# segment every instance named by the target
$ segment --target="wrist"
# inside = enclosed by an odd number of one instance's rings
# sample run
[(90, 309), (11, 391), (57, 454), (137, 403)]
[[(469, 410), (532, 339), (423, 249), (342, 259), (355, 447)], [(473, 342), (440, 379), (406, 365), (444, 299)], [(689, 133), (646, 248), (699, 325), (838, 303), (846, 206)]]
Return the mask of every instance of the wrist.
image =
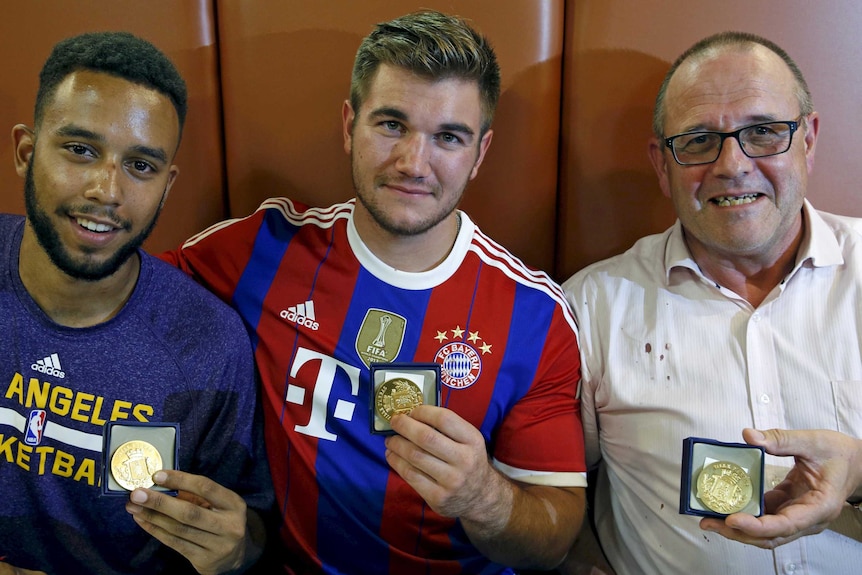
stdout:
[(481, 498), (473, 504), (469, 512), (458, 518), (462, 521), (470, 523), (477, 527), (487, 537), (496, 536), (504, 531), (510, 519), (514, 503), (514, 485), (505, 477), (494, 469), (490, 467), (490, 474)]

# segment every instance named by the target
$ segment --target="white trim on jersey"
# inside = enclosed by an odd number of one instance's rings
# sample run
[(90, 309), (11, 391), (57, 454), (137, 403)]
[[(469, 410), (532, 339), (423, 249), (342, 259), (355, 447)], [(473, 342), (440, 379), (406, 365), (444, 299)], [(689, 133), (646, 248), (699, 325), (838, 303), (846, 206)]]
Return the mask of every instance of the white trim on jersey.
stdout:
[(291, 199), (274, 197), (266, 200), (251, 215), (240, 218), (229, 219), (217, 223), (194, 235), (183, 243), (182, 248), (191, 247), (213, 234), (236, 223), (252, 217), (262, 210), (272, 209), (278, 212), (289, 222), (294, 225), (313, 224), (323, 228), (329, 228), (339, 219), (350, 217), (353, 205), (353, 200), (325, 208), (308, 207), (304, 212), (297, 211)]
[(574, 316), (562, 290), (545, 272), (531, 269), (524, 264), (521, 260), (476, 228), (470, 250), (477, 254), (483, 262), (500, 270), (510, 278), (521, 284), (543, 292), (556, 301), (561, 308), (564, 318), (573, 331), (577, 331)]
[(286, 220), (295, 225), (314, 224), (324, 228), (329, 228), (338, 220), (350, 216), (353, 210), (354, 200), (322, 208), (318, 207), (308, 207), (303, 213), (297, 210), (292, 200), (282, 197), (268, 199), (261, 204), (257, 211), (264, 209), (274, 209), (280, 212)]
[(551, 472), (527, 470), (510, 466), (496, 459), (492, 459), (493, 466), (499, 471), (508, 477), (526, 483), (536, 485), (546, 485), (560, 487), (587, 487), (587, 476), (585, 472)]
[[(456, 260), (459, 266), (468, 250), (477, 253), (483, 261), (502, 271), (511, 278), (522, 284), (545, 292), (561, 305), (567, 322), (575, 329), (574, 319), (562, 290), (544, 271), (531, 269), (509, 251), (481, 231), (472, 221), (467, 214), (459, 210), (462, 221), (461, 232), (449, 256), (433, 271), (396, 278), (394, 285), (411, 289), (422, 289), (433, 286), (436, 282), (443, 282), (452, 274), (445, 274), (432, 281), (430, 286), (422, 278), (437, 276), (447, 267), (445, 263)], [(337, 220), (349, 218), (348, 235), (351, 240), (360, 240), (357, 234), (353, 234), (352, 216), (356, 199), (322, 208), (309, 206), (304, 212), (297, 210), (293, 201), (284, 197), (274, 197), (264, 201), (254, 213), (267, 209), (275, 209), (290, 223), (297, 226), (310, 224), (329, 229)], [(203, 239), (224, 228), (254, 215), (237, 218), (214, 224), (186, 241), (182, 247), (191, 247)], [(373, 268), (387, 269), (386, 264), (374, 265), (379, 261), (376, 256), (371, 259)], [(419, 280), (416, 285), (408, 276)], [(367, 262), (360, 256), (363, 265)], [(351, 241), (355, 251), (357, 246)], [(384, 277), (387, 281), (394, 278)], [(449, 272), (455, 272), (457, 266)], [(468, 244), (468, 237), (473, 240)]]

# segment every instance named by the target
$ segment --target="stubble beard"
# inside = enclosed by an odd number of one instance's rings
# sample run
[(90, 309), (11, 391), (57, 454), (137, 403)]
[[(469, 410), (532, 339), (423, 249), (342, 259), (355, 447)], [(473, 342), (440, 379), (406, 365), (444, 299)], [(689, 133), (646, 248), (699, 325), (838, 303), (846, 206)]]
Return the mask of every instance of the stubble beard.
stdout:
[[(387, 214), (385, 208), (373, 201), (378, 189), (396, 180), (388, 176), (379, 175), (374, 178), (371, 190), (364, 190), (361, 186), (361, 176), (358, 172), (353, 150), (351, 150), (351, 170), (355, 194), (359, 201), (368, 212), (378, 226), (390, 234), (396, 236), (409, 237), (421, 235), (439, 224), (454, 212), (460, 202), (469, 179), (462, 184), (459, 194), (454, 195), (450, 205), (445, 205), (440, 209), (430, 214), (425, 218), (417, 222), (398, 222)], [(442, 195), (439, 186), (432, 190), (432, 195), (438, 197)], [(399, 181), (409, 181), (409, 178), (403, 178)]]
[[(70, 277), (81, 280), (95, 282), (111, 276), (126, 262), (132, 257), (150, 234), (155, 226), (161, 210), (160, 206), (150, 223), (137, 235), (121, 246), (113, 255), (103, 262), (93, 261), (88, 258), (76, 259), (64, 246), (59, 234), (52, 224), (50, 217), (40, 204), (37, 197), (37, 192), (33, 176), (33, 169), (36, 159), (34, 154), (27, 169), (24, 188), (25, 206), (28, 221), (40, 246), (44, 249), (54, 265)], [(97, 212), (95, 208), (86, 205), (76, 210), (84, 214)], [(121, 223), (124, 229), (131, 225), (127, 222), (122, 222), (111, 212), (110, 218)], [(58, 208), (57, 216), (68, 217), (62, 208)]]

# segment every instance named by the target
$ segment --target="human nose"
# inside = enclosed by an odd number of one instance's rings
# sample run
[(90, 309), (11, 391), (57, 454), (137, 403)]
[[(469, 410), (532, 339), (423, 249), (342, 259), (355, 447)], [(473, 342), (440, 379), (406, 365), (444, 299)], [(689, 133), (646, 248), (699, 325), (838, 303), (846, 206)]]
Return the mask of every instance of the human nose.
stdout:
[(429, 144), (421, 134), (414, 133), (402, 138), (397, 148), (396, 168), (401, 172), (410, 177), (415, 178), (420, 178), (428, 175), (429, 167), (430, 153)]
[(745, 154), (738, 139), (738, 134), (724, 138), (722, 142), (718, 157), (713, 164), (713, 170), (718, 176), (733, 177), (747, 173), (752, 170), (752, 159)]
[(122, 189), (120, 181), (121, 175), (121, 171), (116, 160), (109, 160), (104, 162), (98, 167), (94, 169), (94, 177), (92, 182), (85, 194), (86, 198), (96, 200), (105, 204), (119, 204), (122, 198)]

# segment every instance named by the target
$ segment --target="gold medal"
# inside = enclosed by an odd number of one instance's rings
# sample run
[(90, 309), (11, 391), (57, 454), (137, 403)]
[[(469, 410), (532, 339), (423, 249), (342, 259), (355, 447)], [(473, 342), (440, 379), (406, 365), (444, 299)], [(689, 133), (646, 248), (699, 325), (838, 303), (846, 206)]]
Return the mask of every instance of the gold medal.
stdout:
[(162, 468), (162, 459), (160, 453), (154, 446), (147, 442), (139, 440), (133, 440), (122, 444), (114, 453), (111, 459), (111, 472), (116, 482), (124, 488), (130, 491), (140, 487), (147, 488), (154, 486), (152, 475)]
[(747, 506), (752, 497), (752, 484), (750, 478), (743, 468), (734, 463), (726, 461), (718, 461), (705, 466), (698, 476), (697, 483), (697, 498), (711, 510), (718, 513), (727, 514), (738, 512)]
[(381, 384), (376, 392), (375, 405), (377, 415), (389, 422), (394, 414), (409, 414), (414, 407), (423, 404), (422, 392), (418, 385), (405, 378), (393, 378)]

